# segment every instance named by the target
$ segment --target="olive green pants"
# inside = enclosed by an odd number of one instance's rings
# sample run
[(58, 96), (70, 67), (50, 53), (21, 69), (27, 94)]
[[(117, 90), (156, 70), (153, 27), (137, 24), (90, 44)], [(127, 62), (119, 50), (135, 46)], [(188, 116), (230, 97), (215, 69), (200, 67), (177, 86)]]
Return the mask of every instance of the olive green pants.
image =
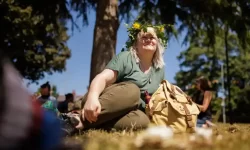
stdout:
[[(97, 121), (93, 123), (86, 121), (82, 122), (85, 129), (93, 128), (104, 129), (111, 129), (113, 128), (117, 130), (125, 130), (123, 129), (132, 130), (143, 129), (147, 127), (150, 122), (148, 118), (145, 113), (138, 109), (138, 107), (140, 100), (140, 90), (135, 84), (128, 82), (123, 82), (115, 84), (114, 84), (106, 88), (100, 96), (99, 98), (101, 106), (101, 112), (98, 117)], [(81, 107), (82, 109), (86, 101), (86, 94), (82, 99)]]

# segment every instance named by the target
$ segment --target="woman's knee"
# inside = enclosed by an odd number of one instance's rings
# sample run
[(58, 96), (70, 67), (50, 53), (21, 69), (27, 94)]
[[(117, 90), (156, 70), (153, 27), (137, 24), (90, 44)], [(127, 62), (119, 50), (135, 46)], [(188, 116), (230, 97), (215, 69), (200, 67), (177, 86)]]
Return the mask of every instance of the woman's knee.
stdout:
[(110, 99), (109, 100), (109, 102), (114, 101), (112, 102), (117, 103), (118, 101), (119, 105), (121, 103), (133, 105), (137, 105), (139, 104), (140, 96), (140, 90), (137, 85), (133, 84), (135, 83), (127, 82), (122, 82), (120, 83), (119, 83), (112, 85), (105, 89), (101, 96), (100, 95), (100, 100)]
[(140, 117), (140, 119), (136, 121), (138, 125), (137, 124), (137, 129), (143, 129), (147, 128), (150, 123), (150, 121), (147, 115), (143, 112), (139, 110), (137, 111), (140, 111), (139, 119)]
[(129, 96), (133, 99), (139, 100), (140, 99), (140, 95), (141, 95), (139, 87), (135, 84), (131, 82), (124, 82), (125, 86), (123, 87), (126, 89), (123, 89), (129, 91), (129, 95), (127, 96)]
[(118, 130), (125, 130), (123, 129), (132, 130), (138, 130), (147, 128), (150, 123), (150, 121), (148, 117), (147, 118), (146, 114), (139, 110), (134, 110), (136, 111), (132, 111), (128, 113), (128, 114), (121, 118), (117, 121), (114, 127), (115, 128)]
[[(119, 90), (120, 94), (122, 94), (124, 98), (126, 98), (129, 102), (129, 100), (133, 101), (137, 103), (139, 103), (141, 92), (140, 94), (140, 90), (139, 87), (135, 84), (131, 82), (122, 82), (117, 85), (121, 87)], [(124, 93), (127, 92), (126, 94)]]

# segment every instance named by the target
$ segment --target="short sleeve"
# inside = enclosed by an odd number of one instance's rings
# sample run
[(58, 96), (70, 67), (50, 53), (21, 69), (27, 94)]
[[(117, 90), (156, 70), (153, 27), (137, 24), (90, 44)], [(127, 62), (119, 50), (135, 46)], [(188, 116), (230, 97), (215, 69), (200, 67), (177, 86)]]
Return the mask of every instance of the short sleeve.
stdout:
[(118, 72), (117, 79), (118, 80), (120, 80), (123, 76), (124, 78), (125, 72), (126, 60), (127, 62), (129, 52), (128, 51), (124, 51), (120, 53), (112, 58), (105, 68), (108, 69), (110, 69)]

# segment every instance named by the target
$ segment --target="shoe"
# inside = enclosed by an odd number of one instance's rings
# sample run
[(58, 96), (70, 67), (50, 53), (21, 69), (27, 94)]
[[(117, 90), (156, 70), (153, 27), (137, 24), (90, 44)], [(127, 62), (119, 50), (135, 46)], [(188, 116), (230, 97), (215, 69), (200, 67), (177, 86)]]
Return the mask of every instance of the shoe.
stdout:
[(65, 119), (67, 120), (62, 120), (62, 126), (61, 130), (63, 131), (63, 136), (71, 136), (75, 134), (75, 132), (76, 134), (78, 130), (76, 129), (74, 124), (71, 123), (71, 119), (69, 118)]
[(74, 114), (71, 114), (69, 115), (70, 121), (75, 127), (75, 128), (79, 129), (83, 129), (83, 125), (80, 118), (81, 117), (80, 114), (72, 113)]
[(63, 132), (63, 136), (70, 136), (74, 135), (77, 131), (77, 129), (72, 125), (68, 123), (66, 123), (61, 129)]

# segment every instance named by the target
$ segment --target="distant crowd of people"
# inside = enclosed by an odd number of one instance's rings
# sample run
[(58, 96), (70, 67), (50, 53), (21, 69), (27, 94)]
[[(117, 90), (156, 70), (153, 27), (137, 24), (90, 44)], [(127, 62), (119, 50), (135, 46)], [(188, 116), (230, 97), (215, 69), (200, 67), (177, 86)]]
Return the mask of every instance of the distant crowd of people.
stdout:
[(65, 99), (61, 101), (58, 101), (57, 97), (55, 97), (52, 95), (51, 94), (51, 86), (48, 81), (40, 86), (40, 91), (39, 95), (33, 95), (33, 99), (38, 101), (44, 109), (45, 109), (52, 112), (57, 113), (68, 113), (69, 111), (69, 107), (68, 109), (69, 103), (73, 103), (75, 95), (73, 94), (75, 93), (68, 93), (64, 95), (64, 97)]
[(61, 126), (60, 128), (62, 129), (64, 136), (71, 135), (77, 131), (78, 130), (74, 127), (76, 126), (74, 123), (78, 124), (79, 121), (74, 119), (74, 113), (75, 109), (72, 109), (74, 108), (69, 106), (74, 106), (75, 93), (68, 93), (64, 95), (65, 100), (58, 101), (58, 97), (54, 97), (51, 93), (51, 86), (49, 82), (43, 83), (40, 87), (39, 95), (33, 95), (32, 97), (33, 101), (37, 101), (41, 108), (47, 112), (49, 112), (58, 118), (59, 121), (60, 119)]

